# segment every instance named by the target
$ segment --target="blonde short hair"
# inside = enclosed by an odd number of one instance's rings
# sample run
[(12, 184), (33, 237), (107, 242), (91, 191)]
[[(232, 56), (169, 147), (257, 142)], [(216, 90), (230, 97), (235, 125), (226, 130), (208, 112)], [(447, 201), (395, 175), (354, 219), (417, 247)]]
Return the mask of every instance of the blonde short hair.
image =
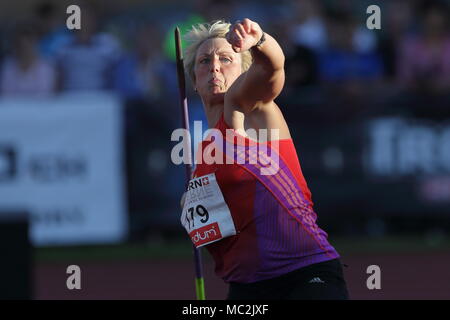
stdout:
[[(211, 23), (198, 24), (192, 27), (192, 28), (184, 37), (189, 44), (185, 50), (184, 63), (184, 67), (192, 81), (195, 83), (195, 75), (194, 71), (195, 65), (195, 61), (197, 50), (204, 41), (213, 38), (225, 38), (225, 36), (229, 31), (231, 24), (222, 20), (218, 20)], [(242, 72), (247, 71), (252, 63), (252, 57), (250, 51), (241, 52)]]

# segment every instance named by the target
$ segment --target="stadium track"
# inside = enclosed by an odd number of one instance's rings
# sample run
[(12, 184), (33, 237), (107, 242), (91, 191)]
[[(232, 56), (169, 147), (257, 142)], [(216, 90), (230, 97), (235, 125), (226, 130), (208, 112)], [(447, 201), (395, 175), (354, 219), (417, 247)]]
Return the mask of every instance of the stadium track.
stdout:
[[(40, 261), (36, 262), (33, 273), (34, 279), (34, 299), (195, 299), (193, 278), (194, 274), (192, 260), (188, 258), (179, 258), (163, 259), (159, 258), (122, 261), (89, 261), (78, 263), (82, 271), (82, 289), (70, 291), (66, 287), (67, 275), (65, 271), (70, 262)], [(429, 252), (353, 253), (342, 256), (342, 262), (349, 266), (344, 270), (350, 293), (352, 299), (450, 299), (450, 254), (448, 250)], [(211, 260), (206, 258), (204, 264), (207, 299), (224, 299), (227, 291), (227, 286), (214, 275), (213, 264)], [(368, 290), (366, 286), (366, 279), (370, 276), (366, 272), (367, 267), (373, 264), (379, 265), (382, 273), (381, 282), (381, 290)]]

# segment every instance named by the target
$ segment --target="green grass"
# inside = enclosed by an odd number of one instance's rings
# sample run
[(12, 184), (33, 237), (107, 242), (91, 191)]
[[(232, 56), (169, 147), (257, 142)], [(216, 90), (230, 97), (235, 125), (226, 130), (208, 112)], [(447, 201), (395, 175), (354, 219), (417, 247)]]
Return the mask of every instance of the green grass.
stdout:
[[(105, 246), (86, 246), (66, 247), (36, 248), (34, 252), (35, 261), (40, 262), (95, 261), (120, 261), (135, 260), (190, 259), (192, 256), (192, 245), (187, 241), (179, 241), (175, 242), (159, 242), (144, 244), (129, 244)], [(391, 254), (409, 252), (440, 251), (446, 251), (450, 252), (450, 239), (442, 236), (438, 237), (427, 237), (429, 238), (408, 236), (409, 237), (358, 238), (329, 238), (330, 242), (338, 251), (342, 255), (352, 254), (383, 253)], [(203, 249), (205, 258), (209, 260), (209, 255)]]

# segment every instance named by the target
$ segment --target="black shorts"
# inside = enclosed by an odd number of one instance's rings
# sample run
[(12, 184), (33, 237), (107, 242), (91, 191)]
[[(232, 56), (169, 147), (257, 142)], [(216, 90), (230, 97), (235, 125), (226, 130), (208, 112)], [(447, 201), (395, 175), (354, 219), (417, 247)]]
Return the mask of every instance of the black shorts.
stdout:
[(247, 284), (237, 283), (230, 283), (227, 300), (345, 300), (349, 299), (349, 295), (344, 277), (341, 263), (339, 259), (331, 260), (307, 266), (286, 274), (275, 278)]

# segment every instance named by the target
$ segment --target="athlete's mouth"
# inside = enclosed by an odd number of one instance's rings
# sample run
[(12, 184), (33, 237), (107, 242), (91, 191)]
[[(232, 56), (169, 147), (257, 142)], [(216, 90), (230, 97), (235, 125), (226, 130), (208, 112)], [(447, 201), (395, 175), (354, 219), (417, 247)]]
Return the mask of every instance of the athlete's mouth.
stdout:
[(212, 79), (207, 82), (210, 84), (216, 85), (220, 86), (222, 83), (223, 82), (218, 79)]

